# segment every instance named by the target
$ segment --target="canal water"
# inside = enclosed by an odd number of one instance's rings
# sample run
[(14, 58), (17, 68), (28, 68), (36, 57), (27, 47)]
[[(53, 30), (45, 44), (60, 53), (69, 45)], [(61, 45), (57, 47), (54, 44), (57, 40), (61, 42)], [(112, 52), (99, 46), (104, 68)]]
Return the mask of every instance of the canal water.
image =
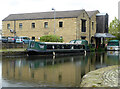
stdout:
[(4, 56), (2, 57), (2, 61), (0, 61), (0, 68), (2, 68), (2, 77), (0, 78), (2, 82), (2, 87), (79, 87), (83, 76), (87, 73), (94, 70), (104, 67), (110, 66), (113, 65), (117, 65), (119, 64), (120, 54), (118, 51), (114, 52), (113, 50), (112, 52), (96, 53), (88, 53), (85, 55), (67, 56), (59, 56), (55, 57), (49, 56), (30, 56), (20, 55)]

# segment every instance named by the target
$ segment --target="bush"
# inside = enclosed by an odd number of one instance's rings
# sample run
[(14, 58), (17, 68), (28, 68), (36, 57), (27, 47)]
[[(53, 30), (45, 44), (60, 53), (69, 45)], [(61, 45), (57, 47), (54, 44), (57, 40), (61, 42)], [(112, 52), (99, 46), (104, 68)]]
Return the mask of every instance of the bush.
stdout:
[(95, 47), (93, 47), (90, 43), (88, 46), (90, 50), (90, 52), (95, 52)]
[(43, 42), (63, 42), (63, 38), (59, 36), (53, 35), (48, 35), (40, 37), (40, 41)]

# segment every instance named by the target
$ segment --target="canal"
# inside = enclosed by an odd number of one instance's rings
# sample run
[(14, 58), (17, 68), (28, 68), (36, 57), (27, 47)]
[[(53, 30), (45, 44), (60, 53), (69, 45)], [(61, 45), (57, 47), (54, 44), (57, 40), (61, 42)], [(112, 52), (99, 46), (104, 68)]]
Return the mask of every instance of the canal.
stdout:
[(4, 56), (2, 57), (2, 61), (0, 61), (0, 68), (2, 68), (2, 77), (0, 78), (2, 81), (2, 87), (79, 87), (83, 76), (87, 73), (94, 70), (104, 67), (114, 65), (119, 65), (120, 53), (116, 51), (117, 52), (111, 51), (113, 52), (95, 53), (88, 53), (85, 55), (67, 56), (51, 57), (53, 56), (30, 56), (20, 55)]

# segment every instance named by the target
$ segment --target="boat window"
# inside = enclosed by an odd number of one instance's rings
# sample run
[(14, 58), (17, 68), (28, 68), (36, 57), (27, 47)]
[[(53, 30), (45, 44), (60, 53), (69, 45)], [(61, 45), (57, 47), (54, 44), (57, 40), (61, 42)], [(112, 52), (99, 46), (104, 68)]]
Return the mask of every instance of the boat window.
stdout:
[(53, 45), (47, 45), (47, 49), (53, 49), (52, 46)]
[(69, 45), (64, 45), (64, 49), (70, 49), (72, 47)]
[(30, 48), (33, 48), (35, 45), (35, 43), (33, 42), (30, 43)]
[(108, 42), (108, 46), (119, 46), (119, 43), (117, 42)]
[(74, 43), (81, 44), (82, 44), (82, 41), (77, 41)]
[(44, 45), (39, 44), (40, 49), (44, 49)]
[(79, 49), (80, 47), (79, 46), (81, 45), (76, 45), (75, 44), (74, 49)]

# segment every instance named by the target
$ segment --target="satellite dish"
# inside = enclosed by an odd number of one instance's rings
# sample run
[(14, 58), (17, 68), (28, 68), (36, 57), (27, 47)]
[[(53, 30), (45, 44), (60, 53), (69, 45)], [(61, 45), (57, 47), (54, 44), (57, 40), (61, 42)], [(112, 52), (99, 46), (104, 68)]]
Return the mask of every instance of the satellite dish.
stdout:
[(10, 29), (10, 32), (13, 33), (15, 31), (12, 29)]

